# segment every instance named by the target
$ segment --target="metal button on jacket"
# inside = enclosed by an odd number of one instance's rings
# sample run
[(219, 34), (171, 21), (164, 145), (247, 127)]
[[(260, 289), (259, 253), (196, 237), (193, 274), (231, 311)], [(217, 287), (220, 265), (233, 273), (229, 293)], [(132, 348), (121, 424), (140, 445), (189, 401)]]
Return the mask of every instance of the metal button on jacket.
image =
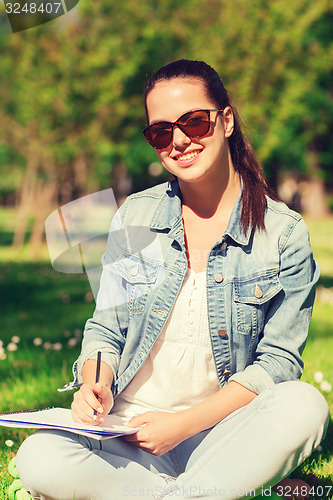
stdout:
[(217, 273), (214, 278), (215, 280), (215, 282), (220, 283), (223, 281), (223, 275), (221, 273)]
[(222, 337), (227, 337), (227, 331), (224, 329), (219, 329), (218, 331), (218, 335)]
[(228, 376), (232, 373), (231, 372), (230, 370), (226, 370), (223, 372), (223, 376)]
[(227, 243), (224, 241), (221, 245), (220, 247), (222, 251), (225, 251), (227, 247)]
[(137, 265), (131, 269), (130, 270), (131, 277), (132, 275), (133, 277), (137, 275), (138, 273), (138, 265)]
[(257, 284), (254, 292), (254, 296), (259, 299), (260, 298), (263, 296), (263, 292), (259, 286)]

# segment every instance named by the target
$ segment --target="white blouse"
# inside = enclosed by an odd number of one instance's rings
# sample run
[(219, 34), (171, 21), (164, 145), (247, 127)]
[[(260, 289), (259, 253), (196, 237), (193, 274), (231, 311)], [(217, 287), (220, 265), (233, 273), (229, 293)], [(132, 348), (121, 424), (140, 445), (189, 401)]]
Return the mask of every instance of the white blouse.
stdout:
[(112, 412), (129, 419), (148, 410), (174, 412), (186, 409), (206, 399), (220, 389), (213, 357), (209, 333), (207, 310), (206, 281), (206, 272), (196, 273), (192, 270), (188, 269), (182, 286), (171, 313), (160, 335), (149, 354), (147, 359), (129, 384), (116, 399)]

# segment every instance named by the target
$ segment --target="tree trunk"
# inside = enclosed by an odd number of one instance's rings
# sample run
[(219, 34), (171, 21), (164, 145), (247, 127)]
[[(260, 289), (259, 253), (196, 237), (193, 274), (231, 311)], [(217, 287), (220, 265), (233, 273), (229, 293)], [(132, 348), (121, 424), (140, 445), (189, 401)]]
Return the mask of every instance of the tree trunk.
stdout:
[(55, 201), (57, 193), (57, 183), (53, 180), (46, 182), (40, 182), (36, 191), (36, 197), (34, 207), (35, 220), (29, 242), (31, 246), (30, 250), (32, 259), (35, 260), (39, 255), (44, 238), (45, 230), (44, 226), (45, 220), (51, 211)]
[(299, 188), (301, 196), (301, 204), (304, 214), (308, 215), (315, 218), (320, 218), (328, 215), (329, 211), (325, 187), (324, 182), (321, 175), (321, 171), (318, 154), (314, 144), (308, 147), (307, 156), (310, 166), (310, 178), (306, 181), (300, 183)]
[(75, 186), (79, 189), (79, 194), (80, 196), (86, 193), (87, 185), (87, 172), (88, 168), (86, 156), (84, 154), (80, 154), (74, 161), (73, 167), (74, 167)]
[(35, 197), (36, 181), (36, 173), (38, 168), (39, 160), (36, 154), (33, 153), (29, 158), (21, 192), (19, 207), (15, 225), (14, 235), (12, 244), (14, 248), (19, 248), (23, 246), (28, 225), (29, 216), (31, 213), (31, 208)]
[(329, 212), (326, 195), (324, 182), (320, 179), (316, 178), (311, 178), (306, 181), (302, 181), (299, 185), (299, 189), (301, 196), (301, 206), (303, 214), (315, 218), (321, 218), (327, 216)]

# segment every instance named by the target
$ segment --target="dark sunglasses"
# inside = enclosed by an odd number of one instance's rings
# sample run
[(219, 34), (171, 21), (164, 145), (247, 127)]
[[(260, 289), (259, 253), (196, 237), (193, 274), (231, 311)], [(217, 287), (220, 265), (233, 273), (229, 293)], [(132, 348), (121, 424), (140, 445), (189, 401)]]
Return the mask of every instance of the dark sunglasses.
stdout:
[(142, 131), (151, 146), (156, 149), (163, 149), (169, 146), (173, 139), (173, 131), (176, 126), (185, 134), (190, 138), (201, 138), (209, 132), (211, 123), (210, 118), (210, 112), (217, 111), (223, 111), (223, 109), (217, 109), (203, 110), (201, 109), (188, 112), (183, 115), (176, 121), (172, 123), (172, 122), (163, 121), (155, 123), (147, 127)]

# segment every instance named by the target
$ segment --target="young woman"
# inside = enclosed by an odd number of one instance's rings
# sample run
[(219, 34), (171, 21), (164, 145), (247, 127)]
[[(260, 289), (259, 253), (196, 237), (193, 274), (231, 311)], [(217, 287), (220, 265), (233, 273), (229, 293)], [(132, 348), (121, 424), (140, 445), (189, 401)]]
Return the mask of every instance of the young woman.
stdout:
[[(277, 200), (269, 188), (251, 147), (243, 135), (225, 89), (217, 73), (204, 62), (180, 60), (163, 67), (151, 79), (146, 88), (145, 98), (148, 126), (143, 132), (164, 168), (175, 176), (175, 180), (130, 196), (112, 221), (95, 315), (86, 324), (82, 352), (75, 366), (76, 379), (74, 385), (82, 384), (74, 396), (72, 412), (75, 421), (98, 425), (110, 411), (127, 418), (130, 426), (143, 426), (129, 437), (98, 441), (68, 433), (39, 431), (28, 438), (18, 452), (17, 466), (25, 488), (38, 498), (64, 500), (117, 500), (128, 497), (235, 499), (257, 495), (274, 485), (277, 492), (286, 495), (284, 478), (304, 460), (321, 441), (328, 423), (328, 408), (325, 400), (315, 388), (298, 380), (302, 372), (301, 354), (305, 345), (319, 271), (313, 259), (306, 227), (301, 217)], [(95, 384), (97, 351), (103, 352), (100, 382)], [(305, 484), (297, 481), (294, 497), (307, 497)]]

